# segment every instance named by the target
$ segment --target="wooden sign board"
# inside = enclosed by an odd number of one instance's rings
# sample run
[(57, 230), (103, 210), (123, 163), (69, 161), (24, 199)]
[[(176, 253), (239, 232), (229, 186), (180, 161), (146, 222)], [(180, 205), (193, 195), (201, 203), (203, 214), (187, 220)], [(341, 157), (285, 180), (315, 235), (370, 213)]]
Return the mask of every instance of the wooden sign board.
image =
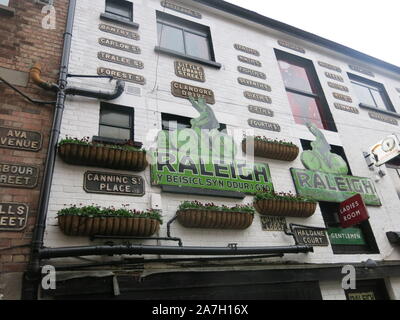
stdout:
[(8, 187), (21, 188), (25, 188), (29, 189), (34, 188), (37, 186), (39, 174), (39, 168), (35, 166), (28, 165), (22, 164), (0, 163), (0, 186)]
[(15, 128), (0, 127), (0, 148), (4, 148), (21, 150), (28, 151), (33, 151), (35, 152), (40, 150), (42, 146), (42, 136), (40, 132), (29, 131)]
[(214, 93), (212, 90), (204, 88), (194, 86), (187, 84), (182, 83), (173, 81), (172, 83), (171, 81), (171, 93), (176, 97), (184, 98), (188, 100), (190, 95), (196, 99), (200, 97), (205, 99), (208, 104), (215, 104), (215, 98)]

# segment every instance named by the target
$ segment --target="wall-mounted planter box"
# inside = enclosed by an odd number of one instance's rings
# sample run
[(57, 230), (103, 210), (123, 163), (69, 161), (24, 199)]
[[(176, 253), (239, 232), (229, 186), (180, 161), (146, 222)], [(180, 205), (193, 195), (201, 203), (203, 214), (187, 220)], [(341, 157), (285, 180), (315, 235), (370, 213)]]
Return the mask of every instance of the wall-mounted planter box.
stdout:
[(224, 229), (246, 229), (252, 224), (253, 220), (253, 214), (245, 212), (227, 212), (215, 210), (193, 209), (188, 209), (184, 210), (177, 210), (177, 219), (179, 223), (188, 228), (201, 228)]
[[(296, 159), (299, 153), (299, 149), (296, 145), (287, 143), (283, 143), (276, 141), (254, 139), (254, 153), (255, 156), (284, 161), (292, 161)], [(246, 139), (242, 141), (242, 150), (246, 153)], [(254, 138), (246, 138), (248, 139), (252, 139)]]
[(313, 215), (316, 209), (317, 202), (301, 201), (292, 200), (276, 199), (264, 199), (260, 200), (255, 200), (254, 205), (255, 209), (262, 215), (278, 216), (293, 217), (309, 217)]
[(146, 152), (144, 151), (123, 150), (114, 148), (107, 146), (102, 146), (71, 143), (64, 143), (58, 146), (58, 151), (60, 156), (66, 163), (76, 165), (81, 165), (101, 167), (115, 169), (138, 171), (142, 171), (147, 167), (148, 163), (146, 157)]
[(158, 220), (150, 218), (115, 217), (93, 217), (73, 215), (60, 215), (58, 218), (60, 227), (63, 233), (69, 236), (90, 236), (95, 235), (118, 236), (129, 236), (148, 237), (154, 234), (159, 228), (160, 223)]

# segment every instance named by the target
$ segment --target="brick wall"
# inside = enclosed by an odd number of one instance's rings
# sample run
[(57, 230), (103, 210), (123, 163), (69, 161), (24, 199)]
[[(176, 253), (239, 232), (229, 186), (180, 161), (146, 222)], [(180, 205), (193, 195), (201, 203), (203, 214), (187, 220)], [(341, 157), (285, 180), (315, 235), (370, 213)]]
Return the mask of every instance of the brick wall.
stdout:
[[(57, 82), (60, 60), (61, 56), (68, 0), (55, 0), (54, 4), (56, 11), (56, 30), (47, 30), (42, 28), (42, 20), (47, 14), (41, 12), (43, 5), (36, 4), (34, 0), (11, 0), (8, 6), (15, 9), (15, 15), (9, 16), (0, 14), (0, 23), (2, 30), (0, 34), (0, 67), (27, 73), (36, 61), (43, 62), (42, 76), (46, 81)], [(0, 203), (9, 202), (23, 203), (29, 205), (29, 210), (27, 226), (22, 232), (8, 232), (0, 231), (0, 249), (17, 246), (30, 245), (36, 216), (40, 190), (52, 121), (53, 113), (53, 105), (36, 105), (27, 101), (11, 89), (0, 83), (0, 126), (40, 132), (43, 138), (41, 151), (35, 152), (0, 148), (0, 162), (25, 164), (38, 166), (40, 170), (38, 185), (33, 189), (0, 187)], [(15, 272), (23, 272), (29, 259), (30, 246), (21, 248), (0, 251), (0, 274)], [(35, 99), (55, 101), (55, 94), (43, 91), (30, 81), (26, 87), (17, 87), (24, 92)], [(6, 284), (2, 284), (0, 278), (0, 295)]]

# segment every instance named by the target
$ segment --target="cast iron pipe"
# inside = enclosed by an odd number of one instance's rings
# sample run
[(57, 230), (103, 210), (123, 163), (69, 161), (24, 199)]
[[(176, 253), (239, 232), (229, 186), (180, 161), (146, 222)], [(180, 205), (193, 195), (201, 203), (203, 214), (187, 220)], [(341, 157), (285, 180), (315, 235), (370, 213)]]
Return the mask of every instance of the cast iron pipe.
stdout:
[(313, 247), (304, 245), (265, 247), (236, 247), (232, 248), (226, 247), (209, 247), (187, 246), (183, 247), (169, 246), (132, 245), (131, 245), (101, 245), (97, 246), (82, 246), (72, 247), (50, 248), (43, 248), (39, 250), (39, 255), (41, 259), (45, 259), (69, 257), (104, 255), (121, 255), (125, 254), (130, 255), (134, 254), (138, 255), (147, 254), (178, 255), (240, 255), (263, 254), (305, 253), (313, 252)]
[(95, 98), (103, 100), (112, 100), (118, 98), (124, 92), (125, 88), (125, 82), (122, 80), (117, 80), (116, 86), (114, 92), (95, 91), (84, 89), (73, 87), (67, 87), (64, 92), (68, 95), (76, 95), (88, 97)]

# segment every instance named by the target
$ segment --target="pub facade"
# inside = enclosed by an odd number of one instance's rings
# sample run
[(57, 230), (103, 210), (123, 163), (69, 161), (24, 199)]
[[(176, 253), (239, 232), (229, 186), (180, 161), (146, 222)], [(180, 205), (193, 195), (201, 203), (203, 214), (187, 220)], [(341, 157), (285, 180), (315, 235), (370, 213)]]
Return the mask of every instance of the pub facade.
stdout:
[[(112, 89), (116, 81), (125, 82), (124, 91), (112, 100), (68, 94), (64, 106), (50, 191), (42, 246), (38, 251), (40, 266), (53, 266), (56, 271), (56, 288), (40, 289), (40, 298), (169, 299), (400, 299), (400, 254), (396, 238), (400, 229), (399, 200), (400, 177), (395, 158), (377, 167), (374, 151), (394, 152), (399, 143), (378, 143), (399, 131), (400, 93), (400, 68), (349, 48), (225, 2), (207, 0), (181, 1), (76, 0), (69, 65), (68, 85), (75, 88), (106, 91)], [(346, 287), (343, 280), (349, 269), (354, 271), (356, 287)], [(36, 173), (33, 169), (19, 175), (21, 183)], [(343, 203), (357, 194), (360, 198), (343, 209)], [(357, 209), (366, 208), (366, 215), (354, 222), (361, 214)], [(2, 170), (18, 170), (2, 164)], [(349, 224), (343, 227), (342, 214)]]

